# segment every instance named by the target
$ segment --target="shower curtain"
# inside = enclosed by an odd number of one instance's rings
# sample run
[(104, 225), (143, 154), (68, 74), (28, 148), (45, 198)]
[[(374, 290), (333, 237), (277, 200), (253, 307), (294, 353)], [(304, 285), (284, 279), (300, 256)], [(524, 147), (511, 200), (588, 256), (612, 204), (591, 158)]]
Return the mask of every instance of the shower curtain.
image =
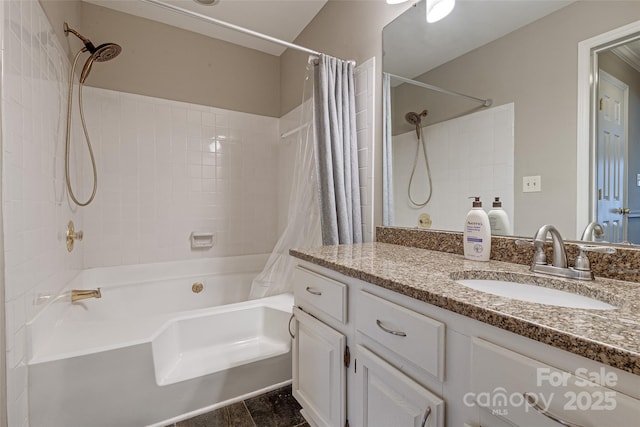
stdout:
[(294, 143), (296, 147), (296, 157), (294, 167), (287, 219), (287, 224), (263, 270), (253, 281), (249, 298), (254, 299), (293, 291), (292, 278), (296, 260), (288, 254), (290, 248), (319, 246), (321, 242), (320, 231), (320, 217), (316, 191), (317, 186), (316, 181), (313, 141), (311, 84), (314, 75), (309, 61), (305, 79), (299, 123), (302, 129)]
[[(254, 299), (293, 291), (292, 275), (297, 261), (288, 254), (289, 248), (318, 246), (322, 244), (357, 243), (362, 241), (361, 211), (355, 118), (354, 64), (322, 55), (317, 61), (312, 56), (308, 64), (303, 93), (302, 112), (300, 122), (301, 126), (308, 124), (299, 135), (287, 224), (263, 270), (252, 282), (250, 298)], [(308, 91), (308, 82), (313, 78), (313, 98)], [(313, 122), (311, 116), (313, 110)]]
[(322, 54), (314, 68), (314, 117), (316, 168), (321, 217), (322, 241), (324, 245), (350, 244), (362, 242), (362, 230), (357, 138), (355, 114), (354, 63), (333, 58)]
[(393, 191), (392, 187), (393, 183), (393, 162), (391, 110), (391, 76), (387, 73), (383, 73), (383, 184), (383, 225), (388, 226), (393, 225)]

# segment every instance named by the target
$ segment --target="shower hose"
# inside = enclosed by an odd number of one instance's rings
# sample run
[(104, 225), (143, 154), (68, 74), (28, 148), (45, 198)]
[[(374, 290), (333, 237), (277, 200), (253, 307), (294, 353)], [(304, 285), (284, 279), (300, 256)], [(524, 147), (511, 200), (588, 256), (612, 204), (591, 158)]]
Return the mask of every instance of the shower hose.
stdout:
[(66, 184), (69, 195), (75, 204), (79, 206), (87, 206), (92, 202), (96, 194), (97, 186), (97, 173), (95, 159), (90, 139), (86, 125), (83, 108), (82, 91), (84, 85), (82, 81), (79, 82), (78, 96), (80, 116), (83, 130), (89, 153), (93, 172), (93, 188), (92, 193), (88, 200), (84, 202), (80, 202), (76, 197), (73, 191), (71, 183), (69, 162), (70, 157), (71, 123), (73, 88), (75, 70), (80, 54), (86, 51), (86, 48), (82, 48), (75, 56), (71, 69), (69, 80), (68, 105), (67, 114), (66, 139), (65, 150), (65, 172)]
[[(418, 124), (417, 128), (419, 135), (417, 139), (416, 150), (413, 166), (409, 182), (407, 191), (408, 197), (411, 203), (417, 207), (422, 207), (426, 206), (429, 202), (432, 196), (432, 181), (428, 157), (427, 152), (426, 142), (424, 138), (424, 134), (422, 130)], [(424, 155), (429, 187), (427, 196), (425, 202), (417, 202), (412, 198), (411, 191), (412, 184), (414, 177), (416, 169), (420, 146), (422, 146), (422, 150)]]

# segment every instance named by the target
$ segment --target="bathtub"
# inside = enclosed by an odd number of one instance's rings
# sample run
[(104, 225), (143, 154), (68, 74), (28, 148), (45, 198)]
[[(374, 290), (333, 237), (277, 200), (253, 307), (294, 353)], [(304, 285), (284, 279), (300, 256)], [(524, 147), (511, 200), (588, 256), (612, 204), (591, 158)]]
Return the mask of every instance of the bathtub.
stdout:
[[(27, 326), (28, 352), (30, 423), (31, 427), (116, 426), (163, 426), (287, 384), (291, 377), (291, 345), (287, 327), (293, 301), (291, 293), (248, 301), (251, 281), (266, 262), (266, 255), (246, 256), (84, 270), (57, 296), (39, 296), (45, 306)], [(102, 298), (70, 303), (70, 289), (91, 289), (101, 287)], [(202, 290), (194, 293), (194, 284), (202, 284)]]

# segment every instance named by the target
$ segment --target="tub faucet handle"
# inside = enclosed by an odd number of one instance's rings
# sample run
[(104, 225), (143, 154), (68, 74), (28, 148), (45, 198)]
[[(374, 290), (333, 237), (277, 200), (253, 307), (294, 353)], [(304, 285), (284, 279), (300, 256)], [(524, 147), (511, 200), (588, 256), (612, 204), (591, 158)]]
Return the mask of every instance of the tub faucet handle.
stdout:
[(70, 253), (73, 249), (75, 240), (82, 241), (83, 237), (83, 232), (79, 230), (76, 232), (73, 221), (69, 221), (67, 226), (66, 237), (66, 243), (67, 249)]

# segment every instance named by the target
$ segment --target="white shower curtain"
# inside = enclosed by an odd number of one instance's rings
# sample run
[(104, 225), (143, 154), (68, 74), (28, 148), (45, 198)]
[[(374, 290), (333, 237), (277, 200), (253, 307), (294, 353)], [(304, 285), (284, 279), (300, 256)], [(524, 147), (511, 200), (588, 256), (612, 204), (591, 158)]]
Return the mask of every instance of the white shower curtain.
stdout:
[(311, 87), (313, 72), (309, 62), (305, 80), (300, 118), (301, 129), (295, 142), (296, 146), (296, 157), (294, 167), (286, 227), (275, 246), (262, 272), (253, 280), (250, 295), (251, 300), (292, 291), (292, 277), (296, 260), (288, 254), (290, 248), (296, 248), (319, 246), (321, 242), (320, 233), (320, 218), (316, 190), (317, 186), (316, 180), (313, 139), (312, 112)]
[(388, 226), (393, 225), (393, 208), (394, 204), (393, 199), (393, 159), (391, 109), (391, 76), (387, 73), (383, 73), (383, 225)]
[(333, 58), (322, 54), (314, 68), (314, 116), (316, 168), (321, 217), (323, 245), (349, 244), (362, 242), (362, 225), (356, 124), (355, 115), (355, 94), (354, 63)]
[[(323, 55), (316, 61), (310, 59), (309, 64), (313, 63), (313, 74), (309, 65), (305, 82), (300, 126), (308, 125), (299, 134), (297, 156), (294, 167), (293, 185), (290, 197), (287, 225), (262, 271), (252, 282), (250, 298), (254, 299), (293, 291), (292, 276), (297, 261), (288, 254), (289, 249), (343, 243), (362, 243), (361, 207), (359, 181), (355, 116), (354, 64)], [(313, 75), (313, 93), (312, 102), (306, 101), (309, 97), (308, 88)], [(313, 104), (313, 122), (311, 116)]]

